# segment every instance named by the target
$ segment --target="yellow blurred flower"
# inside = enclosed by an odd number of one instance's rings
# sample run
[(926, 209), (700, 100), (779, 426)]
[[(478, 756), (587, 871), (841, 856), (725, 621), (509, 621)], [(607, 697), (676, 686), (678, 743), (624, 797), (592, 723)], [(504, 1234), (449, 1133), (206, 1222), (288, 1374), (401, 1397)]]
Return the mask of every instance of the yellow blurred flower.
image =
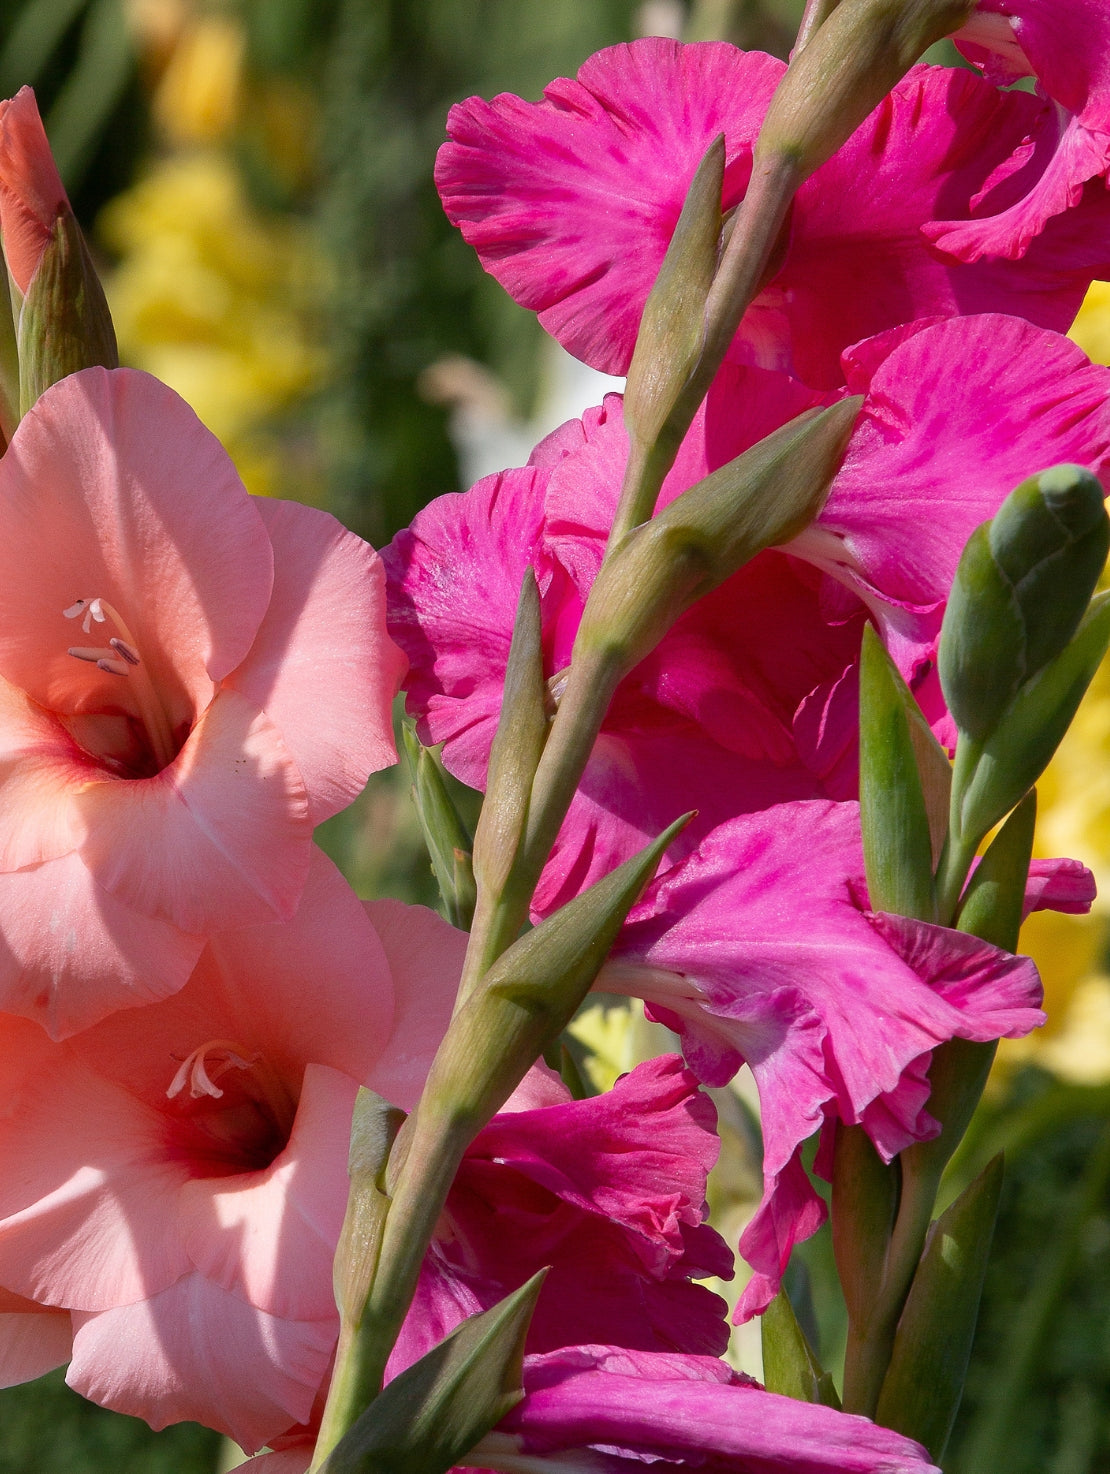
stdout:
[(157, 375), (183, 395), (228, 449), (252, 491), (272, 492), (281, 478), (281, 451), (268, 443), (267, 421), (316, 387), (324, 370), (324, 356), (309, 333), (310, 314), (321, 269), (310, 232), (294, 219), (262, 217), (247, 200), (240, 176), (229, 156), (214, 150), (200, 150), (164, 158), (134, 187), (107, 205), (97, 226), (102, 239), (121, 258), (119, 268), (108, 278), (107, 291), (124, 360)]

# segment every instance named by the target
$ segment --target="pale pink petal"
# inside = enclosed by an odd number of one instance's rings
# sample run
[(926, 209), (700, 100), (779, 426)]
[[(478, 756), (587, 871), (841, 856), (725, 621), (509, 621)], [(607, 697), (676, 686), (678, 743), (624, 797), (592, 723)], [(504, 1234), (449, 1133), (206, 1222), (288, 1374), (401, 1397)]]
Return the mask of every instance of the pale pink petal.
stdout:
[(87, 1028), (114, 1012), (167, 997), (185, 984), (204, 947), (204, 939), (132, 910), (97, 885), (79, 855), (67, 856), (0, 876), (0, 1003), (5, 1011), (36, 1020), (57, 1040)]
[(385, 631), (385, 580), (381, 560), (372, 548), (326, 513), (295, 503), (260, 498), (256, 504), (274, 547), (274, 584), (270, 604), (248, 656), (223, 684), (239, 690), (274, 720), (297, 764), (309, 793), (311, 822), (315, 826), (350, 803), (362, 791), (369, 774), (396, 761), (390, 710), (407, 662)]
[(0, 230), (7, 267), (20, 293), (26, 294), (59, 214), (68, 209), (68, 201), (45, 134), (32, 89), (24, 85), (12, 100), (0, 102)]
[(455, 1002), (468, 937), (429, 909), (385, 898), (364, 904), (384, 949), (393, 981), (395, 1012), (390, 1040), (363, 1082), (392, 1103), (408, 1111), (416, 1105), (436, 1051), (445, 1034)]
[(61, 712), (121, 712), (140, 718), (135, 679), (107, 673), (67, 655), (69, 647), (107, 644), (100, 624), (83, 633), (80, 620), (63, 617), (78, 599), (106, 599), (123, 618), (172, 731), (178, 734), (207, 703), (214, 688), (247, 654), (270, 598), (273, 558), (264, 524), (223, 449), (180, 397), (146, 373), (90, 367), (49, 387), (21, 422), (0, 464), (0, 673), (48, 709)]
[(0, 677), (0, 843), (0, 872), (64, 856), (77, 848), (86, 831), (75, 801), (89, 781), (100, 780), (104, 771), (78, 745), (58, 720)]
[(504, 93), (488, 104), (475, 97), (451, 109), (447, 124), (451, 141), (439, 151), (435, 177), (448, 214), (486, 266), (516, 300), (539, 312), (542, 325), (577, 356), (611, 374), (626, 371), (644, 302), (670, 238), (688, 186), (708, 144), (723, 131), (727, 150), (725, 201), (733, 205), (747, 187), (754, 139), (767, 102), (782, 73), (782, 62), (758, 53), (746, 55), (720, 42), (686, 46), (655, 37), (599, 52), (583, 65), (576, 81), (560, 78), (545, 89), (544, 100), (534, 105)]
[(291, 915), (300, 899), (311, 855), (311, 826), (303, 781), (273, 721), (239, 692), (222, 689), (203, 714), (175, 761), (151, 779), (109, 778), (86, 787), (77, 802), (87, 833), (80, 854), (100, 884), (132, 908), (199, 934)]
[(156, 1430), (178, 1421), (198, 1421), (227, 1435), (251, 1452), (309, 1416), (315, 1395), (328, 1369), (337, 1331), (336, 1322), (293, 1322), (265, 1314), (195, 1274), (188, 1274), (168, 1289), (132, 1304), (95, 1315), (74, 1315), (73, 1359), (66, 1380), (78, 1393), (103, 1406), (145, 1419)]
[(212, 937), (186, 986), (172, 997), (137, 1012), (117, 1014), (74, 1038), (71, 1048), (107, 1077), (122, 1079), (154, 1109), (165, 1110), (165, 1093), (180, 1062), (209, 1039), (223, 1037), (241, 1044), (245, 1054), (260, 1053), (296, 1098), (307, 1062), (324, 1064), (363, 1084), (388, 1042), (393, 1024), (393, 994), (389, 963), (362, 904), (328, 858), (315, 847), (302, 903), (291, 921), (240, 928)]
[(345, 1212), (349, 1184), (347, 1162), (357, 1081), (324, 1066), (310, 1064), (305, 1072), (292, 1133), (285, 1148), (268, 1169), (230, 1177), (199, 1179), (186, 1184), (179, 1198), (180, 1221), (190, 1259), (204, 1279), (248, 1301), (255, 1308), (290, 1321), (325, 1321), (336, 1315), (331, 1267)]
[(0, 1288), (0, 1387), (9, 1387), (35, 1379), (69, 1360), (72, 1340), (72, 1325), (69, 1313), (46, 1308)]
[(0, 1195), (0, 1277), (6, 1286), (45, 1305), (96, 1310), (127, 1302), (166, 1287), (189, 1268), (176, 1218), (175, 1202), (189, 1169), (166, 1156), (164, 1118), (117, 1083), (97, 1076), (70, 1053), (68, 1045), (56, 1045), (8, 1103), (2, 1124)]

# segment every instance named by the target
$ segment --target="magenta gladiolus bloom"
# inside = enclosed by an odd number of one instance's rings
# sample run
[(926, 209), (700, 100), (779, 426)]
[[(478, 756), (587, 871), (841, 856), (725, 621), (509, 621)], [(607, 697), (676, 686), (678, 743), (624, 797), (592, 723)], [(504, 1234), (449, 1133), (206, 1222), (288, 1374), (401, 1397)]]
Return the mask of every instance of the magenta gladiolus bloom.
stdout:
[[(554, 1474), (637, 1474), (647, 1466), (657, 1474), (694, 1470), (706, 1474), (940, 1474), (924, 1449), (914, 1441), (863, 1418), (767, 1392), (749, 1378), (708, 1357), (638, 1352), (607, 1344), (592, 1344), (526, 1357), (523, 1370), (524, 1400), (468, 1454), (472, 1474), (552, 1470)], [(312, 1441), (302, 1438), (285, 1448), (249, 1461), (256, 1474), (303, 1474), (311, 1460)]]
[[(622, 933), (600, 986), (645, 998), (653, 1015), (682, 1034), (685, 1056), (701, 1080), (722, 1085), (746, 1062), (759, 1087), (764, 1144), (765, 1199), (741, 1240), (741, 1253), (756, 1271), (739, 1304), (741, 1317), (758, 1312), (773, 1298), (794, 1243), (817, 1231), (825, 1212), (801, 1165), (798, 1148), (831, 1117), (864, 1126), (884, 1161), (937, 1129), (927, 1110), (929, 1059), (934, 1047), (954, 1037), (982, 1042), (1023, 1035), (1043, 1022), (1040, 981), (1034, 964), (957, 931), (868, 911), (856, 804), (824, 802), (783, 805), (725, 824), (652, 885)], [(1042, 864), (1032, 885), (1031, 907), (1088, 910), (1095, 892), (1090, 873), (1068, 861)]]
[[(488, 103), (474, 97), (452, 109), (435, 176), (447, 211), (490, 272), (571, 352), (608, 373), (627, 370), (643, 308), (698, 161), (716, 135), (724, 133), (727, 155), (723, 205), (731, 209), (747, 190), (754, 139), (784, 64), (722, 43), (681, 44), (656, 38), (603, 50), (584, 64), (575, 80), (559, 79), (535, 105), (505, 93)], [(802, 187), (795, 202), (783, 266), (746, 315), (732, 352), (744, 360), (786, 370), (820, 388), (841, 384), (839, 354), (852, 343), (921, 316), (1008, 312), (1061, 332), (1071, 323), (1089, 280), (1110, 268), (1110, 201), (1093, 193), (1073, 214), (1053, 222), (1019, 268), (1002, 259), (966, 264), (931, 250), (921, 227), (941, 216), (961, 222), (1006, 210), (1027, 186), (1025, 174), (1011, 178), (1030, 134), (1054, 125), (1055, 109), (1028, 94), (1004, 93), (967, 72), (917, 66), (889, 95), (843, 148)]]
[[(636, 850), (685, 810), (699, 810), (673, 853), (687, 852), (711, 829), (733, 816), (796, 799), (853, 797), (856, 783), (857, 661), (863, 623), (870, 613), (945, 736), (945, 716), (931, 668), (948, 589), (965, 539), (1024, 477), (1063, 459), (1104, 467), (1110, 454), (1110, 371), (1090, 364), (1074, 344), (1015, 318), (986, 316), (917, 324), (855, 346), (844, 358), (848, 384), (866, 400), (823, 514), (786, 550), (767, 550), (690, 610), (619, 688), (536, 901), (546, 912)], [(521, 577), (532, 565), (541, 589), (548, 677), (565, 668), (613, 514), (629, 445), (614, 395), (537, 446), (530, 464), (430, 504), (384, 553), (391, 585), (390, 630), (411, 660), (407, 700), (425, 742), (444, 743), (444, 761), (463, 781), (482, 788)], [(810, 405), (825, 399), (780, 373), (726, 364), (662, 488), (661, 505)]]
[(1100, 185), (1110, 169), (1110, 14), (1102, 0), (978, 0), (971, 22), (955, 37), (960, 49), (994, 81), (1006, 86), (1023, 77), (1035, 77), (1048, 102), (1029, 132), (997, 170), (999, 200), (987, 197), (969, 220), (945, 218), (926, 227), (926, 236), (944, 251), (967, 263), (986, 257), (1019, 259), (1040, 246), (1042, 235), (1094, 208), (1103, 209), (1107, 193)]
[(176, 394), (144, 373), (88, 369), (53, 385), (22, 420), (0, 467), (0, 1004), (64, 1036), (120, 1008), (163, 997), (185, 983), (209, 935), (293, 914), (309, 872), (312, 827), (350, 802), (372, 771), (394, 760), (389, 706), (404, 661), (384, 632), (384, 581), (376, 553), (325, 514), (299, 505), (248, 497), (225, 453)]

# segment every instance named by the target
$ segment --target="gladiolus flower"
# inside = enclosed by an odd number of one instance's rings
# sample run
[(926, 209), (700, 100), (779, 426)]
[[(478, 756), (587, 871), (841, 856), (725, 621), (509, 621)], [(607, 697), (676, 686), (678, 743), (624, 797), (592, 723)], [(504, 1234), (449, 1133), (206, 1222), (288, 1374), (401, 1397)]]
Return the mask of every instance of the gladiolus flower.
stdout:
[[(435, 175), (446, 211), (496, 279), (572, 353), (608, 373), (626, 372), (644, 306), (699, 160), (718, 133), (726, 138), (723, 208), (732, 209), (747, 191), (754, 140), (784, 64), (718, 42), (683, 45), (655, 37), (599, 52), (583, 65), (576, 80), (555, 80), (536, 104), (505, 93), (489, 102), (475, 97), (452, 108)], [(980, 215), (1007, 207), (1026, 180), (1009, 178), (1032, 130), (1050, 127), (1051, 106), (1025, 94), (1003, 93), (967, 72), (921, 66), (904, 78), (839, 152), (803, 185), (794, 202), (789, 241), (781, 268), (747, 313), (731, 352), (746, 361), (785, 370), (818, 388), (841, 384), (839, 356), (850, 344), (918, 317), (985, 312), (1017, 314), (1042, 327), (1067, 330), (1090, 280), (1110, 267), (1110, 202), (1092, 193), (1072, 215), (1054, 221), (1023, 262), (947, 260), (930, 249), (921, 228), (943, 212), (978, 229)]]
[(324, 513), (294, 504), (249, 498), (221, 447), (174, 393), (144, 373), (88, 369), (52, 386), (23, 420), (0, 466), (0, 858), (0, 1005), (40, 1021), (57, 1037), (87, 1026), (115, 1009), (166, 996), (185, 983), (209, 935), (293, 914), (309, 872), (312, 828), (356, 797), (370, 772), (394, 760), (389, 706), (404, 661), (385, 634), (383, 577), (377, 554)]

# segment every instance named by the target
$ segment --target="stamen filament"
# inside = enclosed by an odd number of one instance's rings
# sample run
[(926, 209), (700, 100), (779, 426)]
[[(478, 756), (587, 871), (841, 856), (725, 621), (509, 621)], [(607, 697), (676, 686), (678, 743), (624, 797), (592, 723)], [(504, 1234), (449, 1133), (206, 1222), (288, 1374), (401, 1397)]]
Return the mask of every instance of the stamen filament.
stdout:
[(92, 622), (114, 624), (118, 634), (109, 638), (109, 648), (71, 647), (68, 652), (73, 657), (95, 664), (100, 670), (114, 675), (131, 677), (131, 686), (158, 768), (166, 768), (177, 756), (170, 724), (153, 683), (140, 657), (138, 643), (116, 609), (101, 597), (90, 599), (80, 599), (63, 611), (65, 618), (76, 618), (83, 615), (82, 630), (91, 634)]

